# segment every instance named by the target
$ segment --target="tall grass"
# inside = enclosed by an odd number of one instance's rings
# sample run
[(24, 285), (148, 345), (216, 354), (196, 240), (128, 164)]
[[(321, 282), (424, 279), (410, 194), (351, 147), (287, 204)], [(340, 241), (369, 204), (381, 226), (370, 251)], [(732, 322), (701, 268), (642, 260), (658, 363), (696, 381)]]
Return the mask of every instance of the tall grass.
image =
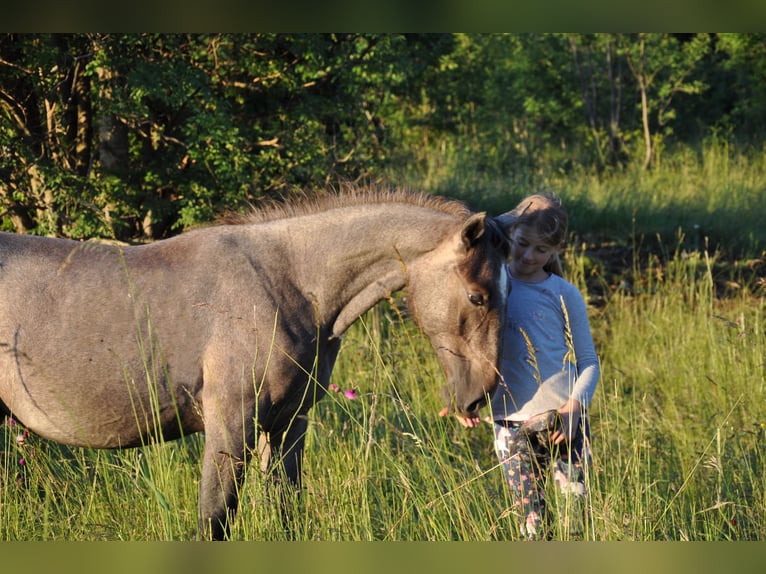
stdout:
[(765, 382), (766, 341), (763, 292), (720, 299), (714, 279), (715, 256), (704, 252), (677, 252), (664, 268), (647, 269), (632, 293), (616, 293), (593, 323), (604, 368), (603, 377), (593, 414), (600, 441), (594, 496), (594, 521), (604, 529), (598, 539), (686, 540), (762, 539), (766, 522), (763, 437), (766, 426), (766, 411), (761, 400)]
[(758, 252), (766, 248), (766, 230), (761, 217), (766, 211), (766, 166), (763, 149), (742, 149), (720, 138), (710, 137), (693, 149), (666, 150), (655, 169), (644, 170), (638, 164), (622, 169), (595, 170), (576, 164), (565, 170), (506, 166), (502, 171), (471, 168), (459, 153), (434, 149), (430, 154), (442, 159), (432, 159), (420, 170), (404, 176), (414, 187), (425, 186), (429, 191), (464, 199), (472, 206), (496, 214), (509, 210), (526, 195), (541, 189), (553, 189), (565, 199), (571, 222), (570, 226), (578, 237), (595, 237), (611, 241), (629, 241), (632, 235), (653, 237), (658, 233), (667, 238), (674, 238), (680, 230), (690, 248), (702, 249), (705, 237), (714, 247), (737, 252)]
[[(474, 191), (465, 198), (496, 213), (507, 210), (532, 187), (551, 186), (561, 191), (572, 216), (574, 237), (596, 234), (605, 242), (616, 238), (627, 246), (626, 281), (616, 282), (592, 256), (593, 241), (574, 241), (564, 260), (569, 277), (584, 292), (598, 285), (602, 294), (590, 318), (602, 365), (602, 378), (591, 408), (593, 455), (584, 533), (574, 536), (565, 528), (568, 509), (562, 501), (554, 531), (558, 539), (613, 540), (754, 540), (766, 538), (766, 408), (762, 399), (766, 382), (766, 315), (763, 254), (766, 175), (761, 161), (737, 156), (723, 146), (709, 145), (696, 155), (664, 155), (662, 169), (648, 173), (521, 176), (502, 182), (480, 181), (456, 170), (450, 180), (431, 175), (432, 189), (453, 195), (456, 188)], [(450, 418), (440, 418), (442, 374), (427, 340), (387, 303), (368, 312), (346, 335), (332, 381), (343, 389), (356, 389), (355, 400), (333, 391), (311, 412), (306, 447), (302, 497), (290, 499), (291, 532), (286, 531), (273, 487), (252, 464), (246, 475), (231, 537), (248, 540), (514, 540), (518, 537), (509, 497), (493, 451), (490, 425), (467, 431)], [(194, 540), (202, 436), (120, 452), (60, 447), (7, 424), (0, 427), (0, 540)], [(654, 256), (642, 256), (642, 247), (651, 242)]]
[[(717, 298), (712, 272), (716, 254), (678, 252), (662, 270), (648, 269), (633, 292), (617, 292), (591, 318), (602, 361), (602, 380), (591, 410), (594, 453), (587, 510), (587, 530), (575, 539), (598, 540), (754, 540), (766, 537), (766, 409), (763, 405), (766, 334), (764, 298), (751, 295)], [(338, 385), (358, 391), (355, 400), (334, 392), (313, 411), (308, 431), (303, 496), (291, 502), (292, 532), (286, 533), (272, 488), (253, 465), (247, 474), (232, 537), (237, 539), (284, 540), (513, 540), (517, 538), (510, 502), (492, 448), (490, 425), (467, 432), (451, 418), (439, 419), (441, 373), (426, 340), (390, 306), (380, 306), (366, 315), (346, 336), (334, 377)], [(173, 540), (195, 538), (200, 437), (123, 452), (68, 449), (32, 436), (17, 444), (18, 427), (3, 427), (0, 481), (0, 538), (7, 540)], [(571, 280), (579, 282), (587, 263), (583, 254), (571, 253), (568, 260)], [(554, 527), (558, 538), (569, 539), (562, 519)]]

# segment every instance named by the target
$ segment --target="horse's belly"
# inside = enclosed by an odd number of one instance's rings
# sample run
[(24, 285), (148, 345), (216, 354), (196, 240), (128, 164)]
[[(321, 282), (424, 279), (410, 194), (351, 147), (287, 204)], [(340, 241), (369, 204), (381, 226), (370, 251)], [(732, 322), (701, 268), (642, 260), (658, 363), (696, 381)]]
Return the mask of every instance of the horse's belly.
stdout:
[(12, 402), (9, 406), (14, 416), (33, 432), (48, 439), (71, 445), (98, 448), (119, 448), (139, 446), (158, 439), (170, 440), (202, 430), (201, 418), (180, 409), (179, 405), (168, 403), (159, 403), (152, 397), (131, 397), (126, 401), (126, 396), (116, 392), (113, 399), (107, 401), (85, 397), (73, 397), (66, 400), (38, 402), (27, 397)]
[[(116, 349), (100, 354), (97, 349), (83, 355), (69, 355), (50, 349), (38, 349), (35, 353), (20, 346), (14, 353), (5, 353), (0, 362), (0, 399), (20, 421), (35, 433), (55, 441), (73, 445), (106, 448), (138, 446), (159, 437), (170, 439), (202, 429), (202, 422), (195, 404), (201, 374), (193, 369), (183, 373), (157, 358), (117, 356)], [(171, 382), (167, 376), (173, 371), (180, 380)]]

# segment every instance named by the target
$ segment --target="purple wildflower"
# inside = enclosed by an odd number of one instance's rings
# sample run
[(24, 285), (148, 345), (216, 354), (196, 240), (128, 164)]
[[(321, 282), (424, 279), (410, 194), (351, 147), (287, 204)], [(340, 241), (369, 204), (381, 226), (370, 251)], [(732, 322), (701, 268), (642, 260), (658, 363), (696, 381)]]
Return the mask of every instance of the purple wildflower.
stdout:
[(22, 458), (19, 458), (18, 463), (20, 466), (24, 466), (26, 465), (26, 461), (24, 457), (20, 457)]
[(14, 418), (10, 417), (7, 420), (8, 427), (9, 426), (14, 426), (16, 425), (16, 421)]
[(357, 398), (357, 395), (355, 389), (351, 388), (353, 389), (345, 389), (344, 394), (349, 400), (353, 400)]

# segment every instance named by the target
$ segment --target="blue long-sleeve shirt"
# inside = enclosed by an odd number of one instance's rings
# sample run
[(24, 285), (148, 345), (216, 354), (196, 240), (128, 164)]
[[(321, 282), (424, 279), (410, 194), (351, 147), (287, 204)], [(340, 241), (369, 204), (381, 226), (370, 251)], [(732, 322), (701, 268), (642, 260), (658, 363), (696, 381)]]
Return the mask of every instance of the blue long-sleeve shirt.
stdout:
[(525, 420), (534, 415), (550, 409), (558, 409), (571, 398), (577, 399), (585, 408), (589, 406), (600, 376), (600, 366), (593, 342), (585, 303), (578, 289), (560, 276), (553, 274), (544, 281), (532, 283), (511, 278), (512, 289), (508, 300), (501, 367), (502, 379), (491, 401), (492, 416), (494, 420)]

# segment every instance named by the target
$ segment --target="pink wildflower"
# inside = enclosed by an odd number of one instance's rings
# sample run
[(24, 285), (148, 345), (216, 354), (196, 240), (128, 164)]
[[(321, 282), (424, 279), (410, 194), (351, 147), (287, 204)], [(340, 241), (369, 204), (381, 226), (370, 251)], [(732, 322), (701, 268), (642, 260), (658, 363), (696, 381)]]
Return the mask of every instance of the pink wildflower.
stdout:
[(25, 429), (22, 433), (18, 434), (16, 438), (16, 441), (19, 446), (22, 446), (26, 444), (28, 436), (29, 436), (29, 431)]
[(335, 392), (339, 392), (340, 390), (340, 389), (337, 384), (333, 383), (330, 383), (328, 388), (330, 389), (328, 390)]
[(344, 394), (349, 400), (353, 400), (356, 399), (357, 395), (355, 389), (345, 389)]

